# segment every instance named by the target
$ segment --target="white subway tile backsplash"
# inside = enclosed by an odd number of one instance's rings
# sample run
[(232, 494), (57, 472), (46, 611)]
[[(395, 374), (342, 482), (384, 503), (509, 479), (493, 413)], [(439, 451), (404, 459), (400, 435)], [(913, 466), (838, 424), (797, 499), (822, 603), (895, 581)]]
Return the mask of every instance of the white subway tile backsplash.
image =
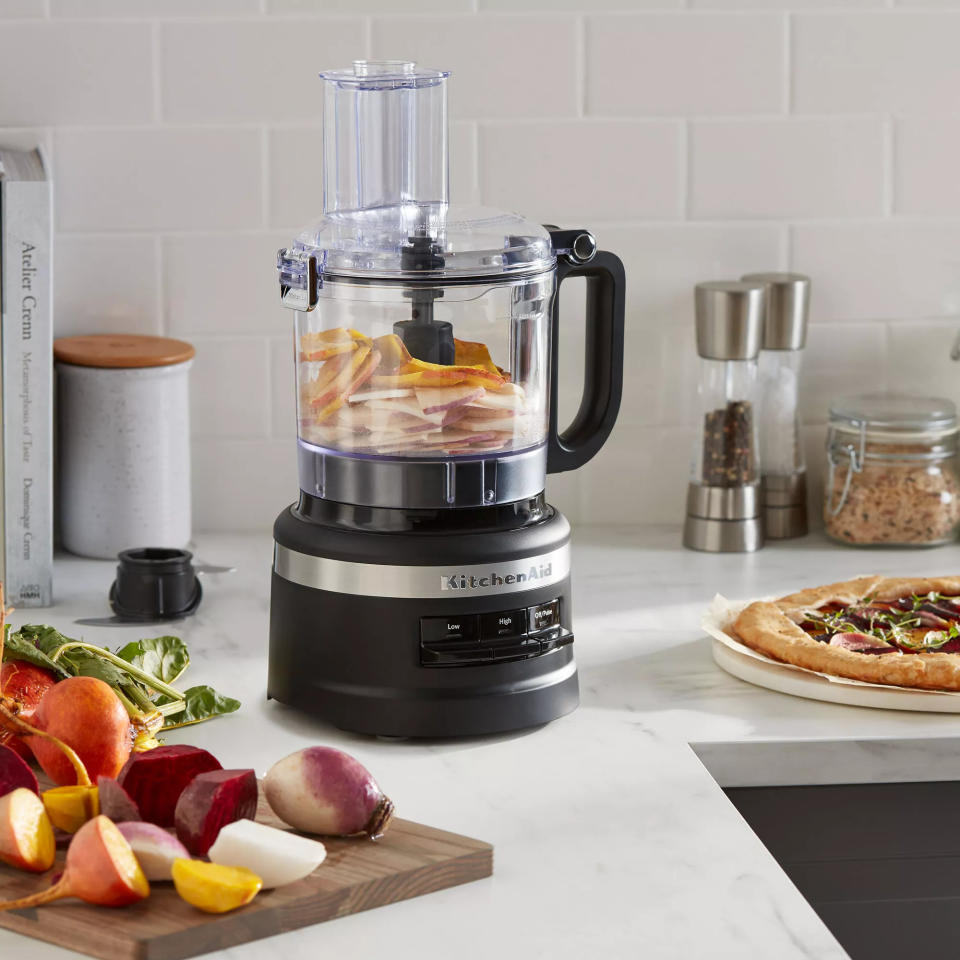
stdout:
[[(809, 329), (800, 381), (800, 415), (804, 422), (822, 424), (826, 422), (829, 405), (836, 397), (869, 392), (879, 392), (886, 388), (886, 376), (888, 353), (887, 329), (883, 323), (869, 322), (841, 322), (826, 324), (812, 324)], [(897, 384), (901, 389), (910, 390), (912, 386)]]
[(234, 22), (178, 22), (161, 25), (162, 117), (175, 122), (204, 122), (301, 119), (319, 121), (321, 113), (317, 67), (360, 59), (364, 52), (363, 25), (359, 19), (329, 19), (322, 20), (254, 20)]
[(574, 18), (563, 16), (488, 15), (483, 16), (378, 18), (372, 22), (372, 53), (374, 57), (414, 59), (426, 66), (442, 67), (451, 70), (453, 80), (449, 94), (451, 114), (462, 119), (491, 118), (540, 118), (576, 115), (579, 100), (576, 69), (571, 68), (576, 56), (576, 34)]
[(0, 0), (0, 20), (8, 18), (13, 19), (26, 19), (33, 18), (42, 19), (45, 15), (45, 9), (44, 0)]
[[(49, 0), (51, 17), (76, 19), (89, 18), (128, 18), (179, 17), (238, 16), (257, 14), (260, 9), (260, 0), (90, 0), (89, 0)], [(29, 0), (38, 4), (43, 0)]]
[(485, 205), (521, 211), (544, 222), (587, 218), (594, 219), (675, 218), (681, 215), (682, 199), (680, 125), (672, 121), (595, 121), (577, 122), (484, 123), (480, 129), (480, 171), (481, 195)]
[(960, 26), (960, 11), (926, 12), (896, 11), (834, 14), (799, 14), (793, 20), (793, 106), (800, 113), (911, 112), (950, 112), (956, 110), (956, 90), (960, 82), (960, 60), (956, 55)]
[(581, 0), (477, 0), (480, 11), (492, 10), (514, 12), (538, 11), (546, 14), (562, 11), (596, 13), (602, 11), (622, 12), (644, 10), (681, 9), (684, 5), (685, 0), (593, 0), (588, 5)]
[(813, 277), (811, 316), (814, 321), (842, 319), (906, 319), (937, 317), (960, 314), (960, 223), (877, 221), (868, 223), (804, 224), (792, 227), (792, 268)]
[(259, 338), (190, 338), (197, 352), (191, 373), (191, 434), (197, 438), (245, 438), (268, 437), (270, 426), (268, 387), (269, 381), (269, 353), (267, 340)]
[(277, 233), (169, 236), (162, 239), (163, 276), (165, 296), (165, 329), (173, 335), (210, 334), (258, 334), (264, 336), (277, 335), (292, 318), (292, 313), (281, 306), (275, 266), (277, 249), (293, 238)]
[(150, 116), (152, 106), (152, 57), (149, 26), (145, 24), (122, 23), (98, 24), (88, 23), (0, 22), (0, 125), (86, 124), (137, 123)]
[(690, 132), (691, 181), (690, 212), (694, 218), (720, 219), (840, 217), (879, 215), (882, 211), (884, 177), (881, 120), (873, 118), (842, 118), (834, 119), (745, 120), (693, 122)]
[(322, 130), (318, 127), (294, 127), (270, 130), (268, 137), (268, 169), (267, 208), (269, 221), (273, 226), (297, 229), (322, 213), (323, 199)]
[(260, 139), (257, 130), (226, 128), (163, 128), (147, 129), (60, 129), (55, 138), (55, 172), (56, 208), (59, 229), (67, 231), (162, 229), (175, 230), (230, 228), (258, 226), (261, 215), (261, 172)]
[(960, 314), (949, 320), (933, 321), (911, 321), (888, 324), (890, 368), (888, 379), (890, 388), (923, 395), (947, 398), (960, 406), (960, 364), (951, 358), (951, 349), (960, 331)]
[(271, 530), (277, 515), (297, 497), (298, 486), (295, 444), (287, 441), (264, 439), (195, 439), (192, 446), (193, 510), (195, 531), (267, 532)]
[(890, 0), (689, 0), (689, 6), (698, 9), (712, 9), (741, 10), (745, 9), (821, 10), (828, 10), (852, 8), (873, 9), (883, 8), (890, 5)]
[(685, 513), (685, 502), (694, 434), (692, 428), (668, 429), (653, 427), (634, 427), (624, 424), (617, 427), (616, 442), (607, 444), (580, 472), (581, 499), (579, 516), (582, 522), (609, 524), (640, 523), (681, 523)]
[(395, 14), (399, 13), (410, 14), (431, 13), (448, 14), (456, 12), (469, 12), (473, 10), (473, 0), (403, 0), (402, 5), (393, 0), (266, 0), (266, 9), (268, 13), (281, 14), (329, 14), (336, 13), (363, 14), (368, 13)]
[(782, 17), (757, 14), (651, 14), (593, 17), (587, 19), (587, 112), (599, 116), (624, 116), (777, 113), (784, 106), (784, 49)]
[(902, 117), (895, 121), (893, 200), (893, 209), (896, 214), (939, 217), (960, 215), (960, 177), (957, 170), (956, 158), (960, 155), (960, 117), (953, 116), (931, 115)]
[(54, 257), (54, 311), (55, 333), (58, 337), (94, 333), (123, 333), (160, 334), (158, 267), (158, 238), (148, 235), (58, 235), (55, 240)]

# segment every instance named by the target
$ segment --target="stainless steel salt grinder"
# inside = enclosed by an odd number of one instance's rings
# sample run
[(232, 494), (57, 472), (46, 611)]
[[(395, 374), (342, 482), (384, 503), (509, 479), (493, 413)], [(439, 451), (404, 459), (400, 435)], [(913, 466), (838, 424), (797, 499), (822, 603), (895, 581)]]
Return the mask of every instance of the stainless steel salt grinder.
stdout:
[(761, 487), (766, 537), (778, 539), (800, 537), (808, 532), (806, 468), (799, 419), (799, 376), (807, 329), (811, 283), (808, 277), (799, 273), (752, 273), (743, 277), (743, 281), (763, 283), (766, 287), (766, 308), (759, 365), (761, 392), (760, 423)]
[(766, 292), (764, 283), (728, 281), (699, 283), (695, 289), (696, 342), (699, 356), (698, 417), (683, 542), (687, 548), (713, 552), (750, 552), (763, 545), (763, 534), (756, 412), (758, 397), (758, 356), (761, 344)]

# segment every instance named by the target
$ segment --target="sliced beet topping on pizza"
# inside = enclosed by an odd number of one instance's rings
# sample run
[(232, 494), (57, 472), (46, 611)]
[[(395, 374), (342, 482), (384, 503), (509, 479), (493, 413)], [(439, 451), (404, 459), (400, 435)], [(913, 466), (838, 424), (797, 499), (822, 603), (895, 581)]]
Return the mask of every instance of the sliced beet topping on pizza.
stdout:
[(828, 640), (829, 645), (839, 647), (859, 653), (872, 654), (885, 654), (890, 653), (901, 654), (899, 648), (868, 634), (854, 632), (834, 633)]

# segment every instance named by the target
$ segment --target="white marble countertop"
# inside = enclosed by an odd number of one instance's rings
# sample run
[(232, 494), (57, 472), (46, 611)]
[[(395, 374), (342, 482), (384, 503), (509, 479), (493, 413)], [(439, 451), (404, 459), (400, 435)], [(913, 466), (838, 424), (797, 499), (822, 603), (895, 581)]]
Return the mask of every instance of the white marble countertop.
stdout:
[[(264, 699), (271, 542), (268, 537), (200, 536), (197, 553), (205, 562), (234, 564), (238, 572), (207, 578), (203, 604), (195, 617), (176, 626), (193, 653), (190, 682), (207, 682), (244, 701), (239, 714), (171, 734), (170, 742), (194, 742), (211, 750), (228, 765), (249, 765), (263, 772), (274, 760), (308, 743), (330, 743), (354, 753), (374, 772), (404, 817), (491, 841), (496, 848), (493, 878), (216, 954), (232, 960), (313, 960), (317, 955), (396, 958), (583, 957), (829, 958), (846, 955), (727, 800), (704, 762), (724, 785), (960, 778), (960, 716), (879, 711), (813, 702), (754, 688), (721, 672), (712, 662), (709, 641), (699, 632), (699, 615), (715, 591), (736, 598), (772, 594), (864, 573), (944, 573), (956, 570), (956, 548), (927, 551), (858, 551), (829, 545), (817, 537), (771, 546), (751, 556), (694, 554), (680, 549), (677, 528), (579, 528), (574, 535), (574, 622), (583, 703), (575, 713), (545, 727), (511, 736), (443, 742), (390, 742), (352, 736)], [(113, 564), (66, 557), (57, 560), (56, 608), (15, 613), (13, 623), (49, 622), (70, 634), (113, 646), (145, 634), (138, 628), (75, 627), (74, 617), (104, 615)], [(0, 955), (29, 960), (62, 960), (79, 955), (0, 931)]]

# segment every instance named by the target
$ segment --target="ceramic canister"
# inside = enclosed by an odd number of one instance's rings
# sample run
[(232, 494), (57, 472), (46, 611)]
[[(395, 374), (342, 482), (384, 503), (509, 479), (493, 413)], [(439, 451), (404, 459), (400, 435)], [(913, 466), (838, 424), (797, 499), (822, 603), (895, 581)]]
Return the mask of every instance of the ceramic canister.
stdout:
[(191, 345), (179, 340), (137, 335), (93, 335), (56, 339), (54, 346), (57, 376), (59, 486), (58, 495), (63, 546), (72, 553), (95, 558), (114, 559), (121, 550), (137, 547), (184, 547), (191, 538), (190, 439), (188, 373), (195, 351)]

